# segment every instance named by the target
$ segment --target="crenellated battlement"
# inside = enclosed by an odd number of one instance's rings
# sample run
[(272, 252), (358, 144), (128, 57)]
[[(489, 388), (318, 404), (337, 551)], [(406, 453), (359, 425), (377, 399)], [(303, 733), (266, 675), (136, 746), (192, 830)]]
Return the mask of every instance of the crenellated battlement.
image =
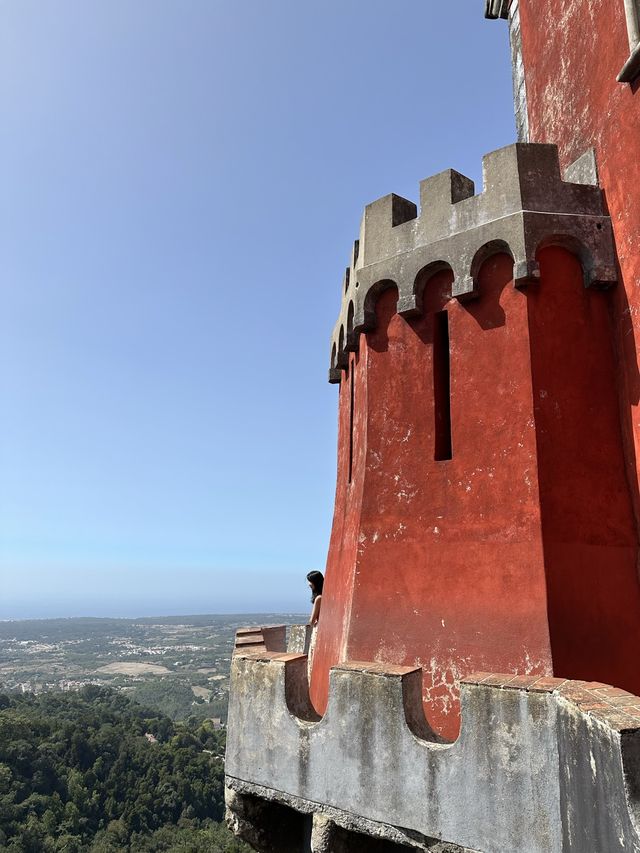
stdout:
[(588, 183), (562, 180), (556, 145), (518, 143), (487, 154), (483, 160), (483, 191), (476, 195), (473, 181), (454, 170), (447, 170), (420, 182), (420, 211), (415, 203), (392, 193), (365, 207), (359, 234), (343, 282), (341, 311), (332, 336), (330, 381), (337, 382), (348, 361), (347, 352), (357, 347), (359, 333), (371, 330), (375, 324), (375, 299), (379, 291), (392, 282), (399, 290), (398, 313), (409, 316), (421, 313), (422, 293), (425, 283), (424, 270), (452, 269), (454, 279), (450, 297), (462, 300), (478, 297), (478, 273), (483, 262), (494, 253), (507, 252), (514, 260), (514, 283), (520, 288), (538, 279), (537, 251), (547, 245), (565, 245), (581, 258), (586, 286), (607, 287), (615, 283), (616, 275), (612, 230), (600, 188), (584, 177), (584, 169), (568, 169), (565, 175), (580, 178)]
[[(461, 680), (462, 726), (456, 742), (444, 744), (429, 728), (422, 710), (420, 669), (349, 661), (331, 669), (329, 706), (321, 719), (309, 703), (305, 655), (266, 653), (233, 658), (226, 768), (231, 813), (245, 795), (285, 805), (296, 812), (422, 850), (474, 850), (486, 853), (533, 853), (640, 850), (637, 815), (640, 774), (640, 698), (602, 684), (543, 677), (477, 673)], [(473, 796), (469, 796), (469, 779), (474, 779)]]

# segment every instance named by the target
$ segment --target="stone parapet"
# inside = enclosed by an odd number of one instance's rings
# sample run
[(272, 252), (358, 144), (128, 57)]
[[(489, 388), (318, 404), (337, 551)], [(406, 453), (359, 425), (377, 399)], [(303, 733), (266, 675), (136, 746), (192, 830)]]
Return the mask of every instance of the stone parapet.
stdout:
[[(433, 733), (422, 713), (420, 669), (351, 661), (331, 669), (328, 711), (320, 719), (309, 703), (306, 655), (267, 653), (234, 657), (232, 669), (226, 767), (230, 824), (259, 850), (296, 853), (340, 850), (339, 832), (369, 837), (370, 846), (346, 848), (376, 850), (373, 839), (419, 850), (539, 853), (640, 851), (638, 808), (640, 789), (640, 698), (596, 682), (477, 673), (461, 681), (462, 727), (457, 741), (446, 744)], [(278, 806), (296, 825), (292, 835), (273, 844), (267, 827), (260, 827), (260, 810)]]
[[(483, 263), (494, 254), (506, 252), (514, 259), (514, 283), (522, 287), (539, 278), (537, 252), (547, 245), (564, 245), (581, 258), (586, 286), (608, 287), (616, 282), (616, 267), (611, 225), (600, 188), (593, 185), (591, 178), (585, 183), (563, 181), (555, 145), (517, 143), (486, 155), (483, 160), (483, 191), (475, 196), (474, 181), (451, 169), (420, 182), (420, 212), (414, 203), (392, 193), (366, 206), (360, 230), (343, 282), (341, 311), (331, 338), (330, 382), (338, 382), (348, 360), (347, 353), (357, 347), (359, 334), (375, 328), (375, 301), (381, 291), (394, 284), (399, 292), (398, 313), (408, 317), (422, 312), (422, 293), (429, 277), (444, 268), (452, 269), (454, 277), (450, 298), (469, 299), (478, 296), (478, 274)], [(582, 170), (569, 168), (566, 173), (579, 178)]]
[(234, 648), (234, 654), (241, 653), (255, 653), (268, 651), (283, 652), (287, 650), (286, 625), (272, 625), (270, 626), (254, 626), (239, 628), (236, 632)]
[(234, 646), (234, 654), (240, 653), (244, 655), (267, 652), (308, 654), (312, 635), (312, 625), (293, 625), (288, 627), (284, 625), (255, 626), (243, 627), (236, 630)]
[(291, 625), (287, 645), (287, 652), (291, 653), (308, 654), (310, 648), (313, 631), (312, 625), (307, 624), (303, 625)]

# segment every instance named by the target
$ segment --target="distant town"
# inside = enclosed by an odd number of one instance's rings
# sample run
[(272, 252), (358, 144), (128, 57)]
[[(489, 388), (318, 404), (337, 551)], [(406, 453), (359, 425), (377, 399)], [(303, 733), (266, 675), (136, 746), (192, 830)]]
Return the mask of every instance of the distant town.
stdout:
[(299, 614), (243, 614), (239, 615), (205, 615), (132, 619), (80, 618), (0, 622), (0, 690), (38, 693), (45, 691), (76, 691), (87, 685), (105, 686), (121, 690), (142, 704), (159, 711), (177, 721), (193, 717), (210, 720), (216, 725), (224, 725), (227, 714), (230, 663), (236, 629), (244, 625), (296, 623), (307, 619)]

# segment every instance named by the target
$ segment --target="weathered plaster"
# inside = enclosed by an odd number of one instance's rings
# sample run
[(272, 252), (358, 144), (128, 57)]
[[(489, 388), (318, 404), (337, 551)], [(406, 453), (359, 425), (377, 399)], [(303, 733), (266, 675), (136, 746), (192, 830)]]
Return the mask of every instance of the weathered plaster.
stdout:
[(305, 659), (271, 654), (235, 658), (233, 664), (226, 769), (228, 787), (239, 794), (249, 794), (289, 806), (298, 812), (313, 813), (351, 829), (423, 850), (438, 842), (484, 853), (611, 853), (640, 851), (636, 820), (639, 774), (640, 699), (600, 684), (531, 677), (473, 675), (462, 684), (462, 726), (460, 736), (453, 744), (440, 743), (423, 718), (420, 700), (420, 673), (409, 668), (350, 662), (332, 670), (329, 706), (323, 718), (315, 724), (303, 719), (306, 706)]
[(530, 140), (557, 143), (563, 168), (589, 148), (594, 148), (600, 179), (611, 217), (622, 285), (615, 294), (613, 310), (623, 433), (627, 448), (627, 470), (635, 500), (636, 519), (640, 530), (639, 474), (637, 462), (640, 444), (640, 379), (637, 341), (640, 328), (640, 196), (634, 189), (640, 180), (640, 159), (637, 154), (640, 135), (639, 86), (618, 83), (616, 77), (629, 56), (629, 35), (623, 0), (520, 0), (521, 34), (527, 90)]

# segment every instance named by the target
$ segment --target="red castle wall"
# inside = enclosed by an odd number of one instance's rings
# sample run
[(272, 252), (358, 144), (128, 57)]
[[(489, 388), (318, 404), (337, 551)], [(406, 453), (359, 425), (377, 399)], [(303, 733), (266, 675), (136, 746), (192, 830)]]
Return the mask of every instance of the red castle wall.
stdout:
[(548, 588), (549, 623), (555, 675), (588, 680), (601, 680), (639, 693), (640, 681), (636, 651), (640, 642), (640, 588), (637, 570), (638, 546), (631, 491), (626, 478), (610, 314), (616, 291), (585, 290), (579, 261), (563, 249), (549, 248), (540, 253), (542, 280), (540, 288), (531, 288), (528, 295), (532, 367), (535, 400), (542, 527)]
[[(329, 667), (344, 659), (422, 666), (425, 710), (432, 725), (446, 737), (455, 737), (459, 727), (456, 680), (475, 669), (604, 679), (636, 690), (640, 684), (628, 652), (640, 641), (640, 597), (635, 566), (638, 545), (624, 467), (609, 317), (610, 295), (584, 289), (580, 262), (565, 250), (554, 246), (540, 251), (541, 283), (522, 293), (513, 286), (511, 257), (497, 254), (480, 271), (480, 298), (464, 304), (448, 298), (452, 274), (441, 271), (426, 284), (422, 317), (407, 320), (395, 313), (397, 290), (392, 286), (378, 298), (376, 331), (363, 335), (340, 384), (338, 476), (334, 521), (312, 679), (312, 699), (320, 712), (326, 708)], [(446, 308), (450, 329), (453, 459), (435, 462), (433, 345), (434, 313)], [(352, 378), (354, 395), (352, 483), (349, 479)]]
[(637, 499), (638, 465), (640, 438), (640, 375), (638, 371), (638, 319), (640, 312), (640, 96), (638, 86), (618, 83), (616, 78), (630, 53), (623, 0), (520, 0), (522, 43), (528, 106), (529, 142), (554, 142), (559, 148), (561, 165), (566, 166), (591, 147), (595, 148), (600, 178), (612, 220), (622, 280), (612, 300), (618, 367), (617, 379), (622, 405), (622, 424), (626, 445), (626, 459), (629, 477), (634, 483), (634, 507), (636, 518), (640, 520), (640, 506)]

